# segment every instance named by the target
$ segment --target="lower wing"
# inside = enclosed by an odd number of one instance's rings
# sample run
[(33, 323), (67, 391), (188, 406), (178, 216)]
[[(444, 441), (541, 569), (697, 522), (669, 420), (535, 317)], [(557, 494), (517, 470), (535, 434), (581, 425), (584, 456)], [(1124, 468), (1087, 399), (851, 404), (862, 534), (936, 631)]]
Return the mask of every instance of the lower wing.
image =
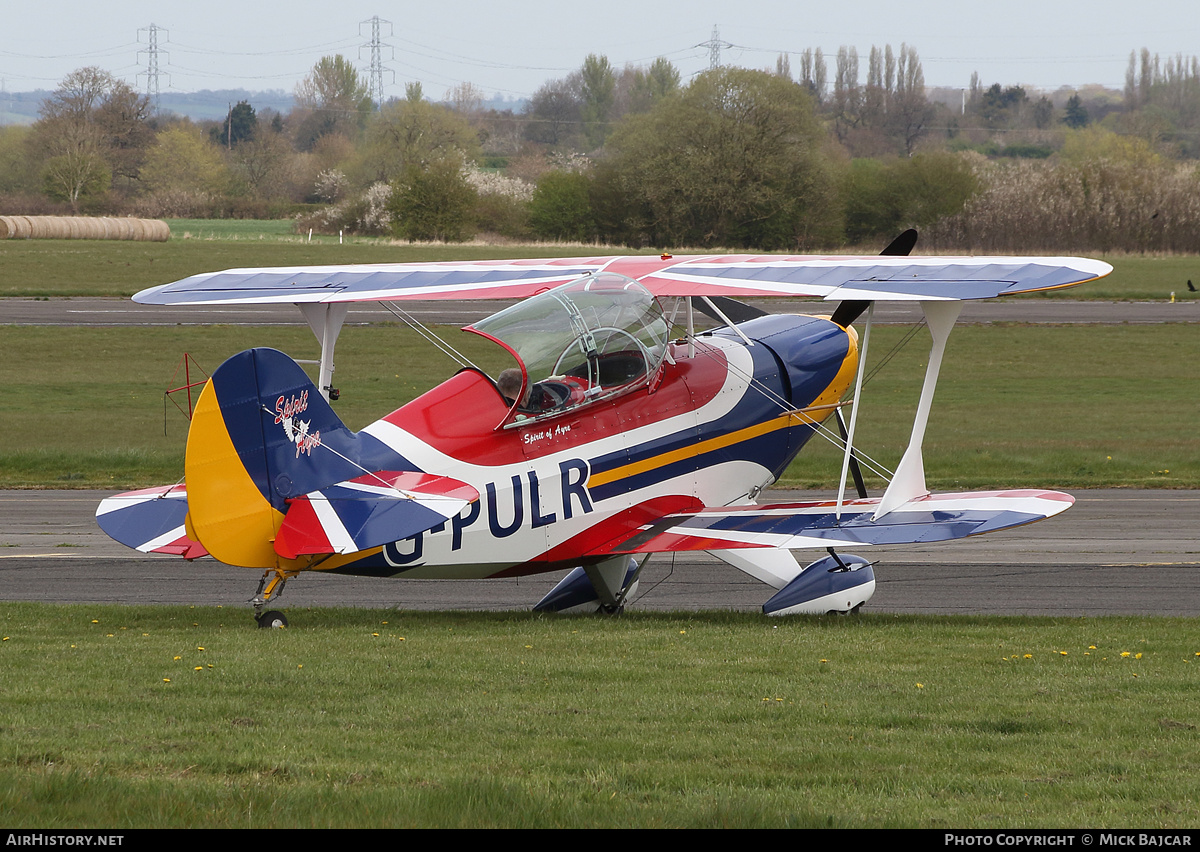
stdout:
[(1069, 508), (1075, 500), (1069, 495), (1047, 490), (1011, 490), (1007, 491), (932, 494), (914, 499), (875, 519), (880, 499), (862, 499), (842, 502), (841, 507), (834, 501), (717, 507), (673, 514), (645, 525), (593, 551), (593, 555), (760, 548), (803, 549), (853, 545), (857, 547), (947, 541), (1020, 526), (1053, 516)]

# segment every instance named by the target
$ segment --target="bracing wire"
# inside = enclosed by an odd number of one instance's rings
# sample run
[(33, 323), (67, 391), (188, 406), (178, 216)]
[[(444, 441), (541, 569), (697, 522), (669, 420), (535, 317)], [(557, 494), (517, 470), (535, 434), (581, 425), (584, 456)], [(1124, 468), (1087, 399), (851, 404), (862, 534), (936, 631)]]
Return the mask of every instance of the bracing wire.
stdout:
[(380, 305), (390, 312), (405, 324), (461, 366), (467, 366), (477, 369), (481, 369), (464, 355), (448, 343), (435, 335), (409, 313), (389, 302), (380, 302)]
[(927, 325), (926, 321), (922, 320), (911, 325), (905, 334), (880, 361), (871, 370), (864, 378), (864, 386), (889, 363), (894, 356), (909, 343), (919, 330)]
[[(839, 434), (794, 406), (787, 400), (754, 376), (726, 359), (726, 368), (736, 375), (780, 409), (781, 413), (797, 416), (813, 426), (815, 433), (820, 435), (832, 445), (844, 451), (846, 446), (845, 440)], [(865, 454), (859, 448), (854, 449), (862, 466), (884, 479), (890, 479), (894, 472), (891, 468)], [(715, 350), (708, 347), (697, 347), (697, 354), (716, 360)]]

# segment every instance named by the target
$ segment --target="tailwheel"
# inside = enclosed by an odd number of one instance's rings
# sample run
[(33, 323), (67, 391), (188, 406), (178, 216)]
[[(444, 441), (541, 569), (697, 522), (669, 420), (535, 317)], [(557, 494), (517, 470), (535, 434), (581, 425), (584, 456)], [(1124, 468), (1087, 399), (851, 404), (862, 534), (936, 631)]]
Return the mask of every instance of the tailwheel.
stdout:
[(255, 620), (260, 628), (281, 628), (286, 627), (288, 623), (286, 618), (282, 612), (274, 610), (264, 612), (265, 606), (280, 596), (288, 579), (298, 573), (285, 571), (278, 569), (270, 569), (265, 572), (260, 581), (256, 594), (250, 601), (255, 611)]
[(260, 629), (277, 629), (287, 627), (288, 623), (286, 616), (281, 611), (268, 611), (256, 616), (256, 621)]

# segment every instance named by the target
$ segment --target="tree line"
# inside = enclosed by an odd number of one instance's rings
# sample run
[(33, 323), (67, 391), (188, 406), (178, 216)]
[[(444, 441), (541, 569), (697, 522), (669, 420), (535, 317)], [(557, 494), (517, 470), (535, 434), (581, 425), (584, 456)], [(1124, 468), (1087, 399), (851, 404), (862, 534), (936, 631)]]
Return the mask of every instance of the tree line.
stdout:
[(376, 106), (355, 66), (342, 56), (323, 57), (295, 90), (295, 106), (286, 115), (241, 101), (218, 123), (155, 114), (146, 97), (99, 67), (75, 70), (44, 102), (34, 126), (0, 128), (0, 214), (75, 212), (160, 217), (294, 217), (298, 230), (388, 235), (407, 240), (467, 240), (479, 234), (510, 240), (540, 239), (668, 248), (687, 247), (806, 251), (885, 242), (905, 227), (918, 227), (939, 251), (1199, 250), (1200, 62), (1133, 52), (1123, 93), (1088, 87), (1045, 94), (973, 78), (965, 92), (928, 90), (915, 48), (872, 47), (862, 63), (854, 48), (840, 48), (830, 62), (819, 48), (780, 58), (770, 70), (717, 67), (685, 82), (668, 60), (617, 69), (602, 55), (589, 55), (577, 71), (543, 84), (520, 113), (484, 109), (481, 90), (464, 82), (435, 104), (412, 82), (401, 97)]

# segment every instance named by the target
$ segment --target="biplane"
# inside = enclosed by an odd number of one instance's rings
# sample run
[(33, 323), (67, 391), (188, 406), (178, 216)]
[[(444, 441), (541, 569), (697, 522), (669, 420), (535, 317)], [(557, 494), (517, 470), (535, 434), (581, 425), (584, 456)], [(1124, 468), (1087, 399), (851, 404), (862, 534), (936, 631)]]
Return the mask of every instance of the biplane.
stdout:
[[(285, 626), (285, 615), (272, 608), (287, 580), (307, 571), (388, 577), (476, 579), (569, 571), (535, 609), (620, 612), (654, 554), (703, 550), (777, 590), (762, 607), (767, 614), (850, 612), (864, 605), (876, 587), (871, 561), (844, 549), (951, 540), (1040, 521), (1070, 507), (1072, 497), (1046, 489), (933, 494), (925, 486), (922, 444), (945, 346), (963, 301), (1066, 287), (1106, 275), (1110, 265), (1080, 258), (908, 257), (916, 233), (907, 231), (879, 256), (637, 256), (226, 270), (144, 290), (135, 302), (166, 305), (296, 303), (322, 345), (316, 383), (287, 354), (259, 347), (232, 356), (213, 373), (200, 395), (189, 429), (182, 482), (109, 497), (97, 508), (98, 523), (111, 537), (140, 551), (216, 560), (264, 572), (252, 602), (260, 626)], [(513, 305), (465, 328), (507, 351), (513, 366), (493, 376), (468, 363), (447, 381), (355, 433), (331, 409), (334, 346), (350, 305), (359, 301), (521, 299)], [(919, 302), (933, 340), (908, 446), (882, 495), (867, 496), (853, 439), (875, 301)], [(829, 433), (843, 450), (838, 494), (822, 501), (760, 504), (758, 499), (817, 432)], [(773, 314), (738, 300), (749, 297), (808, 297), (830, 306), (821, 315)], [(793, 550), (822, 550), (818, 560), (802, 566)], [(716, 319), (717, 327), (698, 331), (696, 310)]]

